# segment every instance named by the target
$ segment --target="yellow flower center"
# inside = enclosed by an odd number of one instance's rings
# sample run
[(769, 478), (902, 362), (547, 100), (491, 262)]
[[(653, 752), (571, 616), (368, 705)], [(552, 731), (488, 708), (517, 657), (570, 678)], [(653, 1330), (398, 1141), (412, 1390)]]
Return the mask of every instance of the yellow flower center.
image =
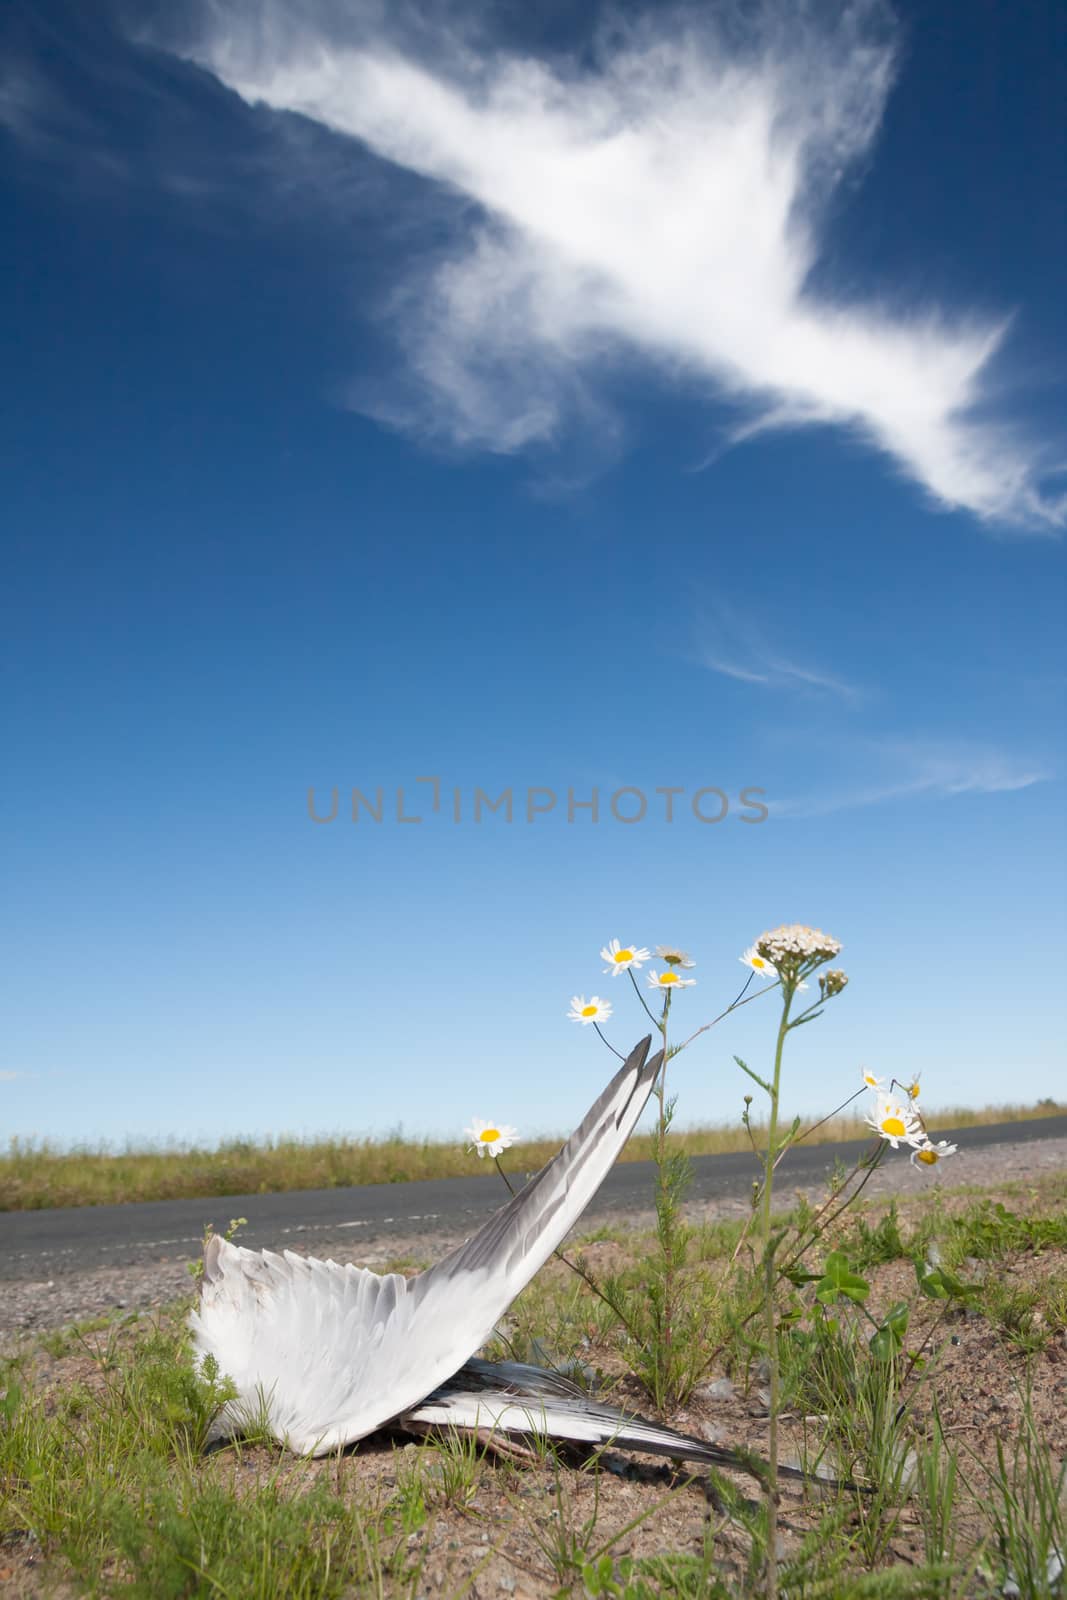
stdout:
[(918, 1097), (920, 1090), (920, 1083), (916, 1080), (909, 1086), (908, 1090), (909, 1098), (914, 1099)]
[(906, 1133), (906, 1126), (901, 1116), (890, 1114), (883, 1118), (880, 1125), (883, 1132), (894, 1137), (903, 1137)]
[(940, 1158), (939, 1152), (933, 1149), (921, 1149), (916, 1152), (917, 1159), (923, 1163), (932, 1165), (937, 1163)]
[(658, 980), (661, 986), (668, 986), (677, 984), (680, 981), (675, 973), (671, 972), (664, 972)]
[(870, 1073), (864, 1073), (864, 1082), (871, 1087), (877, 1087), (877, 1081), (876, 1076)]
[(617, 962), (632, 961), (634, 954), (632, 949), (626, 948), (617, 951), (613, 959)]
[(491, 1143), (499, 1140), (501, 1136), (499, 1130), (495, 1128), (485, 1128), (479, 1135), (480, 1142)]
[(762, 970), (767, 964), (765, 959), (758, 955), (754, 955), (751, 960), (751, 965), (758, 970)]
[(584, 1007), (581, 1012), (582, 1017), (595, 1017), (598, 1013), (599, 1007), (591, 1004)]

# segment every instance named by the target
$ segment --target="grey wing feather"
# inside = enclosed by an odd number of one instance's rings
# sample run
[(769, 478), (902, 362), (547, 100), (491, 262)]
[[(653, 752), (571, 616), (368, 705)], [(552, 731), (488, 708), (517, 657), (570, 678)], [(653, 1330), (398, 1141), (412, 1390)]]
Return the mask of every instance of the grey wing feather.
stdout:
[(321, 1454), (362, 1437), (425, 1398), (484, 1344), (499, 1318), (565, 1236), (600, 1186), (641, 1114), (662, 1061), (661, 1053), (649, 1060), (650, 1037), (636, 1047), (557, 1156), (467, 1242), (437, 1266), (412, 1279), (297, 1256), (248, 1251), (215, 1236), (206, 1247), (201, 1302), (190, 1321), (199, 1358), (212, 1357), (238, 1388), (223, 1423), (235, 1431), (256, 1416), (279, 1439), (300, 1453)]
[[(413, 1424), (476, 1429), (602, 1446), (741, 1470), (765, 1482), (769, 1468), (757, 1455), (698, 1439), (597, 1400), (561, 1375), (521, 1364), (471, 1361), (419, 1405), (397, 1419), (401, 1427)], [(818, 1477), (779, 1463), (779, 1476), (853, 1489), (856, 1485)]]
[(736, 1458), (711, 1445), (606, 1406), (549, 1395), (523, 1395), (508, 1391), (452, 1390), (446, 1385), (423, 1403), (396, 1419), (401, 1427), (417, 1423), (514, 1434), (531, 1434), (550, 1439), (635, 1450), (708, 1463), (735, 1464)]

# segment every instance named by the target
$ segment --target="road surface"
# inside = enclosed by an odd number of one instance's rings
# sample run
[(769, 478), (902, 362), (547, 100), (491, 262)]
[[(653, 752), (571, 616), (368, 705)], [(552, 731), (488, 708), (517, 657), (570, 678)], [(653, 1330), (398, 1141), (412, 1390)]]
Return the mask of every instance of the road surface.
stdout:
[[(100, 1267), (147, 1264), (155, 1261), (193, 1258), (198, 1253), (205, 1223), (223, 1232), (232, 1217), (247, 1217), (239, 1242), (254, 1248), (301, 1248), (315, 1253), (321, 1241), (359, 1237), (360, 1245), (435, 1233), (466, 1236), (506, 1199), (498, 1181), (482, 1176), (321, 1190), (0, 1213), (0, 1280), (41, 1280)], [(617, 1163), (585, 1213), (584, 1226), (610, 1220), (611, 1215), (650, 1211), (653, 1200), (654, 1165), (650, 1162)], [(694, 1157), (694, 1181), (688, 1198), (695, 1201), (748, 1197), (757, 1168), (750, 1153)], [(863, 1141), (828, 1145), (798, 1146), (788, 1154), (779, 1170), (783, 1195), (798, 1185), (816, 1185), (841, 1161), (850, 1166), (868, 1145)], [(1013, 1123), (937, 1131), (937, 1138), (960, 1139), (969, 1150), (1002, 1143), (1018, 1144), (1067, 1136), (1067, 1115)]]

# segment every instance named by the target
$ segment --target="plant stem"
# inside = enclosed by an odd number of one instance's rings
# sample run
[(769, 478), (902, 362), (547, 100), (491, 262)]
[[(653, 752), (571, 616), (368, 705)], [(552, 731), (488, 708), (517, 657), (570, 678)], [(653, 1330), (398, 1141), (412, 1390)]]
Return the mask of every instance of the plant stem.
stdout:
[(737, 998), (722, 1012), (710, 1021), (699, 1028), (675, 1050), (675, 1054), (686, 1048), (699, 1036), (713, 1027), (736, 1009), (754, 1002), (766, 995), (772, 993), (780, 986), (776, 983), (762, 989), (756, 993), (743, 998), (751, 980), (750, 978)]
[(941, 1309), (939, 1315), (931, 1326), (922, 1342), (910, 1356), (908, 1365), (901, 1379), (901, 1388), (908, 1381), (919, 1362), (925, 1350), (941, 1326), (953, 1304), (952, 1300), (948, 1299)]
[(642, 994), (635, 978), (632, 968), (627, 968), (627, 973), (639, 1001), (653, 1025), (662, 1032), (661, 1019), (656, 1017), (651, 1011)]
[(777, 1600), (778, 1444), (779, 1370), (775, 1294), (776, 1289), (775, 1246), (771, 1231), (773, 1181), (776, 1159), (780, 1082), (784, 1043), (790, 1027), (789, 1013), (794, 991), (793, 984), (783, 984), (784, 1003), (777, 1038), (774, 1068), (770, 1097), (771, 1102), (761, 1210), (761, 1231), (763, 1248), (764, 1292), (770, 1392), (768, 1449), (768, 1542), (765, 1593), (768, 1600)]
[(837, 1116), (857, 1098), (865, 1092), (866, 1085), (862, 1086), (837, 1107), (822, 1118), (801, 1132), (797, 1133), (793, 1143), (799, 1143), (815, 1131)]
[[(878, 1145), (873, 1154), (857, 1164), (838, 1189), (832, 1193), (816, 1213), (803, 1232), (798, 1234), (799, 1241), (783, 1271), (788, 1271), (798, 1263), (803, 1254), (858, 1197), (878, 1166), (886, 1147), (883, 1141), (878, 1141)], [(866, 1168), (863, 1178), (856, 1188), (828, 1218), (824, 1215), (842, 1196), (865, 1164)]]
[(603, 1033), (598, 1022), (594, 1021), (593, 1025), (597, 1033), (602, 1041), (619, 1060), (625, 1061), (626, 1057), (612, 1046)]
[(671, 999), (669, 990), (665, 995), (662, 1017), (657, 1023), (662, 1039), (664, 1058), (657, 1079), (656, 1093), (659, 1104), (659, 1118), (657, 1148), (657, 1160), (660, 1165), (661, 1191), (662, 1189), (662, 1165), (664, 1160), (666, 1147), (665, 1094), (665, 1077), (667, 1062), (667, 1025)]
[(656, 1091), (659, 1109), (656, 1156), (658, 1191), (657, 1202), (658, 1224), (664, 1271), (663, 1292), (663, 1319), (658, 1357), (658, 1384), (657, 1405), (663, 1406), (666, 1402), (671, 1383), (675, 1274), (674, 1270), (676, 1202), (667, 1168), (667, 1111), (665, 1089), (668, 1041), (668, 1021), (672, 995), (668, 989), (664, 996), (663, 1011), (658, 1023), (663, 1046), (663, 1061), (658, 1075)]

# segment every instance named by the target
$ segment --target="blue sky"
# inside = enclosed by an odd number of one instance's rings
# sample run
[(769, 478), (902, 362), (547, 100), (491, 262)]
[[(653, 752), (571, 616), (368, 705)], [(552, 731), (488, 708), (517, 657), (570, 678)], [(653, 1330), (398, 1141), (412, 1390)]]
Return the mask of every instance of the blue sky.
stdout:
[[(790, 1046), (788, 1104), (822, 1112), (850, 1091), (858, 1067), (923, 1074), (929, 1106), (1062, 1096), (1064, 567), (1064, 15), (1054, 6), (978, 9), (945, 3), (750, 12), (743, 29), (722, 9), (218, 4), (82, 8), (46, 0), (13, 7), (0, 42), (0, 177), (11, 248), (0, 259), (4, 332), (4, 999), (0, 1037), (0, 1138), (208, 1140), (237, 1133), (404, 1130), (458, 1138), (472, 1114), (539, 1131), (566, 1131), (609, 1075), (608, 1053), (564, 1016), (572, 993), (609, 995), (620, 1048), (644, 1032), (635, 999), (597, 957), (606, 939), (682, 943), (698, 963), (676, 1009), (698, 1026), (744, 981), (738, 955), (767, 926), (807, 920), (841, 939), (849, 992)], [(676, 1065), (681, 1120), (734, 1117), (745, 1089), (731, 1056), (767, 1057), (771, 1002), (726, 1021)], [(352, 788), (383, 792), (383, 821), (350, 820)], [(513, 792), (514, 814), (473, 816), (474, 790)], [(696, 820), (692, 795), (714, 787), (730, 804), (721, 823)], [(624, 787), (646, 796), (641, 822), (617, 822), (610, 797)], [(764, 790), (767, 821), (742, 822), (744, 787)], [(528, 790), (552, 790), (556, 806), (526, 821)], [(308, 789), (323, 813), (338, 787), (338, 820), (311, 822)], [(566, 808), (598, 790), (601, 817)]]

